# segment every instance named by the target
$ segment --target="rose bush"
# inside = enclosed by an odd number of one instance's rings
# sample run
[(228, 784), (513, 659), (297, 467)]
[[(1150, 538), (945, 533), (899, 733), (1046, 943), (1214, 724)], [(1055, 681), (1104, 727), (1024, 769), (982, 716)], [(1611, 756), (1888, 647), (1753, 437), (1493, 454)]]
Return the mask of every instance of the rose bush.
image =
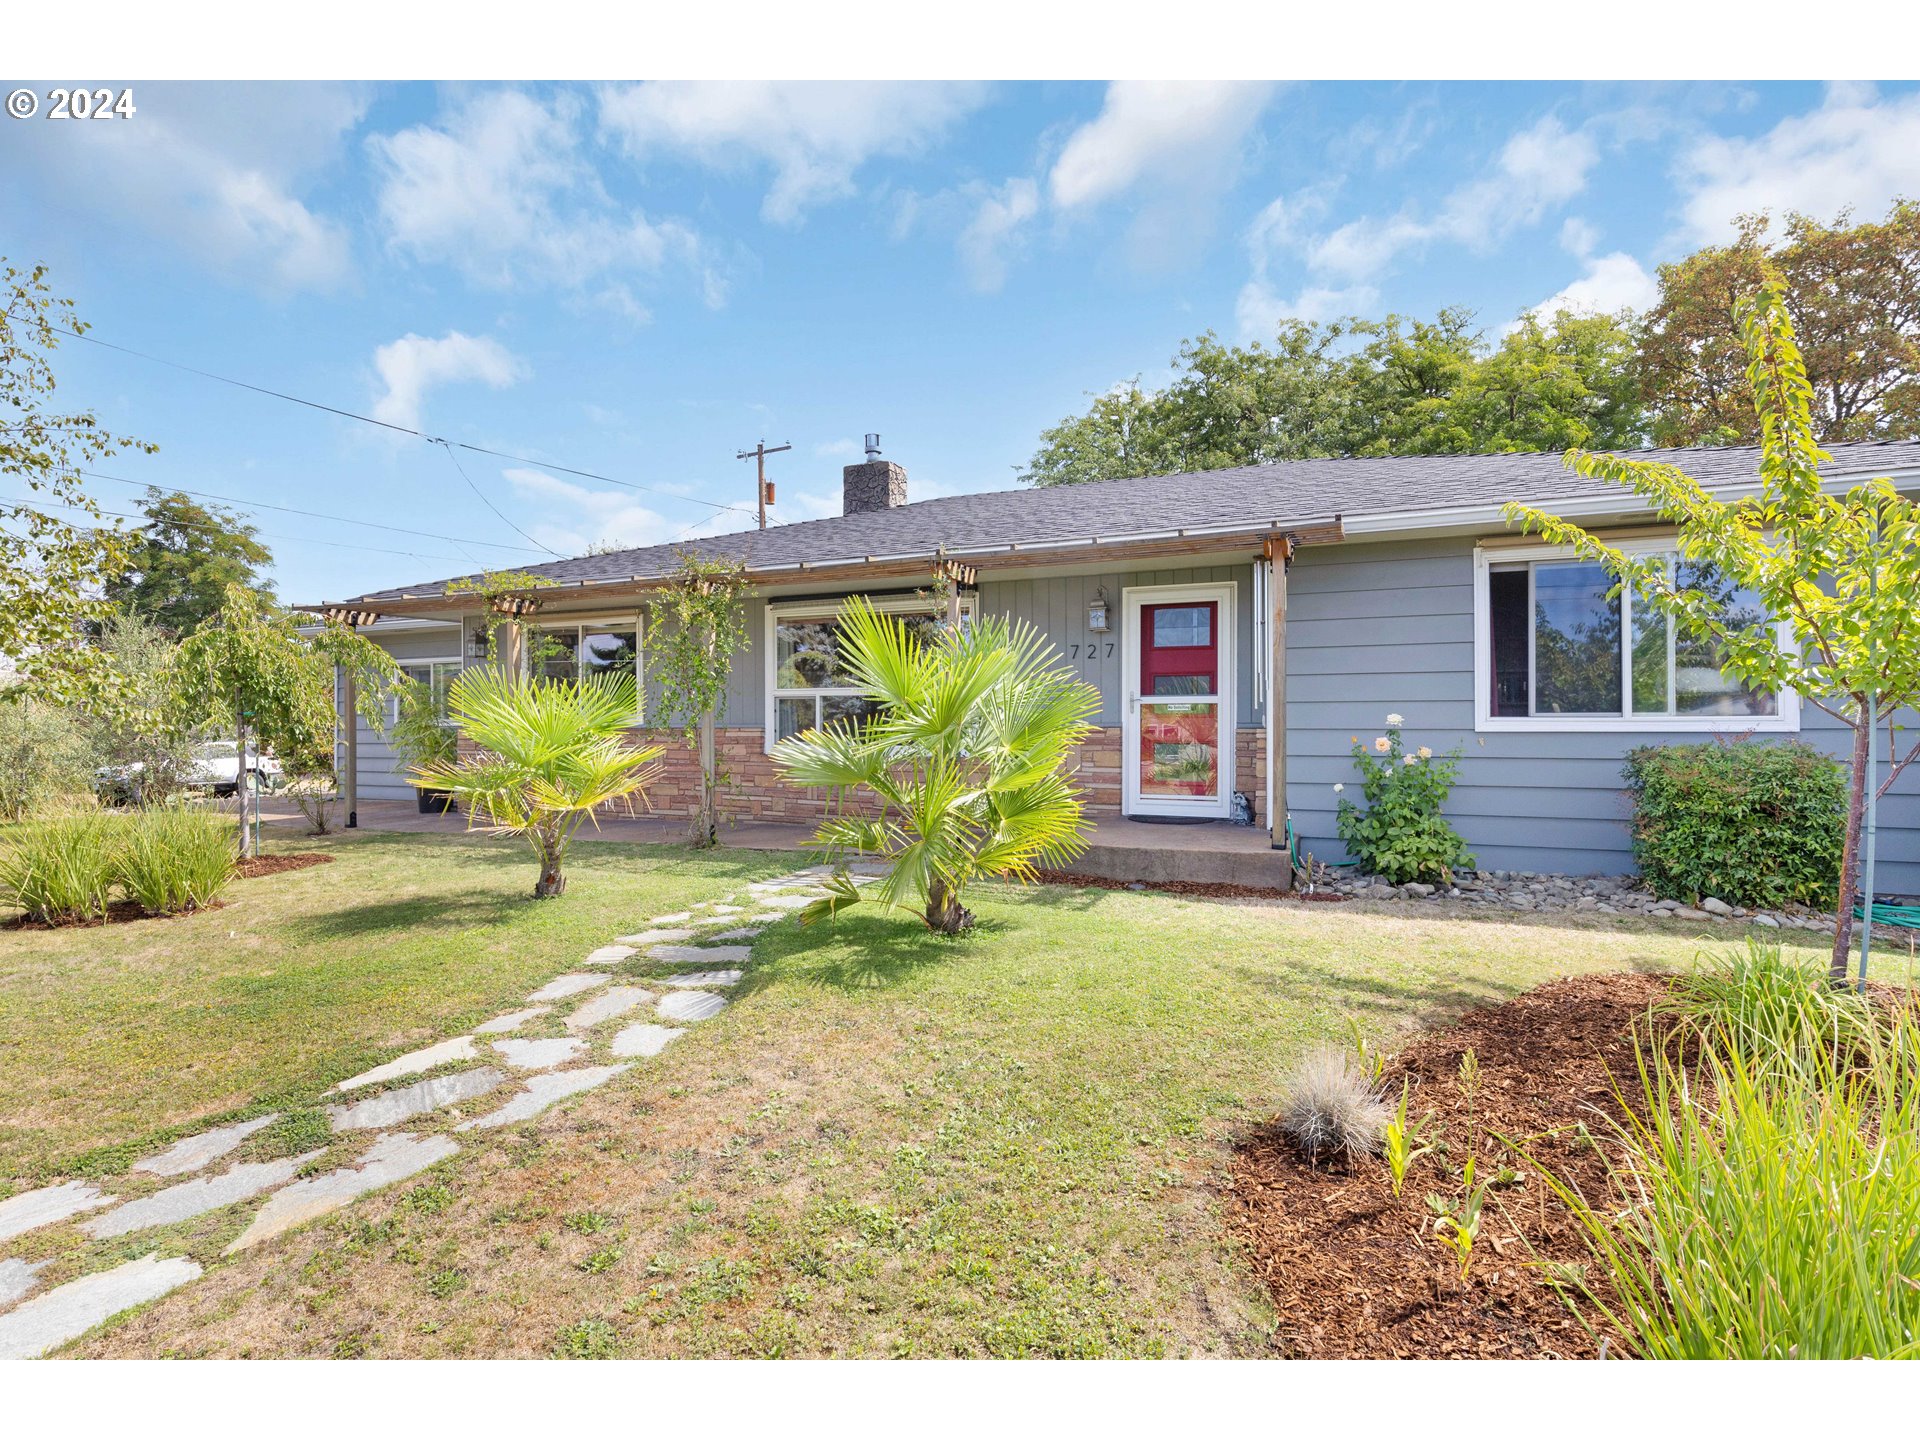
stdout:
[(1402, 743), (1402, 716), (1389, 714), (1385, 734), (1372, 739), (1370, 750), (1356, 735), (1351, 753), (1362, 778), (1365, 808), (1343, 797), (1338, 804), (1337, 831), (1361, 869), (1398, 885), (1412, 882), (1451, 883), (1454, 868), (1471, 868), (1475, 859), (1440, 811), (1456, 779), (1461, 750), (1437, 758), (1427, 745), (1408, 752)]

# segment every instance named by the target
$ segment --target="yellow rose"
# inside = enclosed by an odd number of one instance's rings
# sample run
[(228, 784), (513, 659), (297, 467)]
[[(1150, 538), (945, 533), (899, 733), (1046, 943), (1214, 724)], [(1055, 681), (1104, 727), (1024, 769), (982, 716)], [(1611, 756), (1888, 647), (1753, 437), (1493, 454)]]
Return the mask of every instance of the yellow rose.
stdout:
[(1375, 738), (1373, 742), (1373, 747), (1376, 752), (1385, 753), (1391, 748), (1389, 737), (1381, 736)]

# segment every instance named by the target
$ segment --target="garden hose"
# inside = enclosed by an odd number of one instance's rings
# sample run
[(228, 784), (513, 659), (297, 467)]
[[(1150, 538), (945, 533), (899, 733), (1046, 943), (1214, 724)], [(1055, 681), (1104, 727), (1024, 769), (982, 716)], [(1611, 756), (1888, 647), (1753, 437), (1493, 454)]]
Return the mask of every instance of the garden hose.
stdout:
[[(1920, 905), (1896, 905), (1884, 902), (1875, 902), (1873, 906), (1873, 924), (1885, 925), (1916, 930), (1920, 930)], [(1864, 920), (1866, 916), (1864, 904), (1855, 904), (1854, 915), (1857, 920)]]

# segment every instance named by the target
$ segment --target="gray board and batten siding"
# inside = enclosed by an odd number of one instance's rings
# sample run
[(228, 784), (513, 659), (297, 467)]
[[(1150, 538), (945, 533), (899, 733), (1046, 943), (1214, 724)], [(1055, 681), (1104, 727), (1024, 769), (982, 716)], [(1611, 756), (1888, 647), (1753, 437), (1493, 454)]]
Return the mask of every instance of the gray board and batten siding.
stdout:
[[(1289, 806), (1302, 846), (1330, 864), (1347, 860), (1335, 831), (1336, 782), (1359, 788), (1350, 752), (1356, 734), (1365, 742), (1382, 733), (1389, 712), (1403, 716), (1407, 745), (1463, 750), (1460, 778), (1445, 811), (1485, 868), (1553, 873), (1627, 873), (1633, 869), (1622, 765), (1626, 752), (1642, 744), (1682, 744), (1710, 740), (1711, 735), (1665, 731), (1474, 732), (1474, 541), (1473, 537), (1313, 546), (1299, 550), (1289, 576), (1287, 724)], [(1880, 804), (1878, 888), (1886, 894), (1920, 894), (1920, 767), (1914, 768)], [(1815, 707), (1802, 704), (1800, 737), (1844, 758), (1851, 732)]]
[[(394, 752), (387, 736), (372, 729), (356, 712), (355, 720), (358, 751), (358, 795), (365, 800), (412, 800), (416, 793), (404, 778), (404, 767)], [(369, 631), (365, 637), (377, 641), (402, 666), (437, 660), (457, 660), (461, 657), (461, 625), (451, 623), (429, 628), (408, 628), (389, 632)], [(390, 721), (393, 711), (389, 704), (387, 714)]]

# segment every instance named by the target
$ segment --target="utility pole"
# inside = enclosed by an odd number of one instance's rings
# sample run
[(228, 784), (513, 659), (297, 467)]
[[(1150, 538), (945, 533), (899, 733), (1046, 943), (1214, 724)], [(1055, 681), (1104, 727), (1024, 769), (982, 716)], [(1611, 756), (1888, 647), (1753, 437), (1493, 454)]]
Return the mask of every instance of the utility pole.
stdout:
[(743, 460), (754, 458), (757, 463), (757, 487), (756, 494), (758, 513), (758, 527), (763, 531), (766, 527), (766, 508), (772, 501), (772, 491), (765, 474), (765, 460), (767, 456), (793, 449), (790, 443), (768, 448), (762, 439), (754, 449), (737, 452), (737, 458)]

